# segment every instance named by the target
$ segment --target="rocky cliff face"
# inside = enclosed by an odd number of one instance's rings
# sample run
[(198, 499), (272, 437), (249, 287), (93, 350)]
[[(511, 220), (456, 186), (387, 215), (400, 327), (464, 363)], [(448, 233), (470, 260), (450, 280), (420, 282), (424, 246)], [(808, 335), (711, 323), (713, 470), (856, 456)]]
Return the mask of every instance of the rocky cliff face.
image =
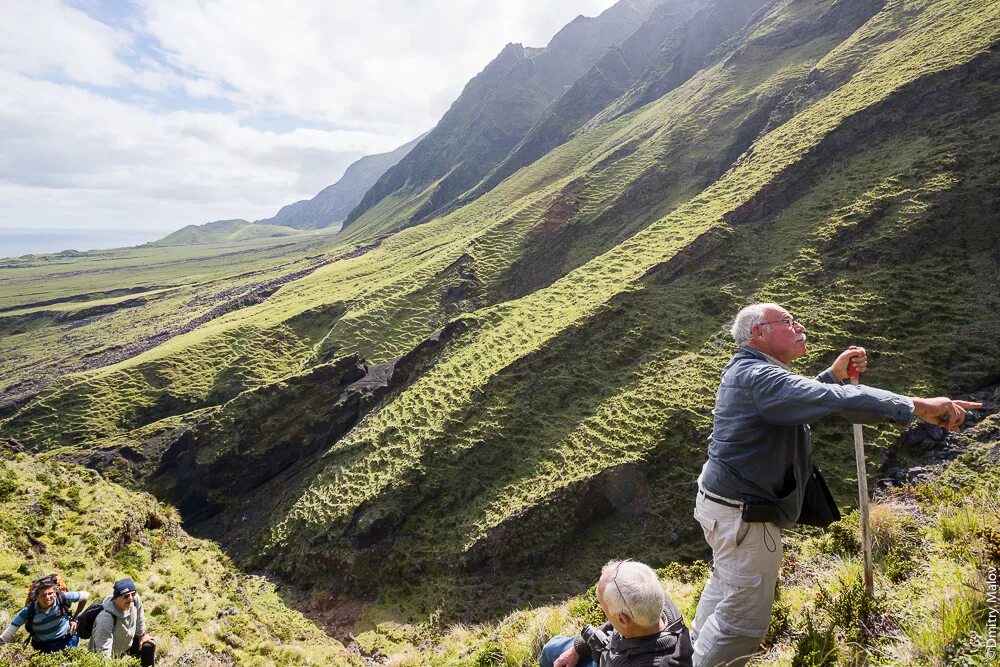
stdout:
[[(548, 104), (587, 70), (608, 47), (625, 39), (639, 27), (656, 3), (622, 0), (596, 18), (579, 17), (565, 27), (542, 49), (528, 49), (519, 44), (510, 44), (478, 75), (468, 83), (460, 96), (434, 129), (397, 165), (385, 173), (365, 195), (361, 202), (346, 218), (345, 227), (360, 224), (373, 227), (397, 228), (421, 221), (448, 206), (453, 199), (475, 184), (502, 160), (521, 139)], [(367, 223), (362, 217), (381, 203), (383, 207), (368, 215)]]
[(703, 67), (710, 52), (744, 26), (752, 15), (765, 4), (765, 0), (713, 0), (707, 3), (679, 0), (658, 5), (647, 20), (625, 41), (608, 49), (595, 65), (549, 106), (509, 155), (466, 195), (466, 199), (473, 199), (496, 185), (515, 171), (555, 148), (613, 102), (623, 106), (617, 115), (638, 107), (637, 99), (649, 102), (669, 92)]

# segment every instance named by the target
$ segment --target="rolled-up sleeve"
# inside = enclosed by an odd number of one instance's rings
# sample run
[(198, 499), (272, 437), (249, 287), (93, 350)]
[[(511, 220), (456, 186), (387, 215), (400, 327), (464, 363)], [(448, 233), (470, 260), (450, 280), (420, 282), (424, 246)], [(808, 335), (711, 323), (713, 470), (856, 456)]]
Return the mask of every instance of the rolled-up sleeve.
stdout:
[(911, 398), (890, 392), (862, 385), (842, 385), (824, 382), (793, 374), (777, 366), (761, 364), (755, 368), (750, 378), (750, 389), (760, 415), (765, 422), (780, 425), (805, 424), (835, 413), (853, 423), (875, 423), (890, 421), (906, 425), (914, 418), (914, 407)]
[(816, 377), (816, 381), (826, 384), (841, 384), (836, 378), (831, 367), (826, 369)]

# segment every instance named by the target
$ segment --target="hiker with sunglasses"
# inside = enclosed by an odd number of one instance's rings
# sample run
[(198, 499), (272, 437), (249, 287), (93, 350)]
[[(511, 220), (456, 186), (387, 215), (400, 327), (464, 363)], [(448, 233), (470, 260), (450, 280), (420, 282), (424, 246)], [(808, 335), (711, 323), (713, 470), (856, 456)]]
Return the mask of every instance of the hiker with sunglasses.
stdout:
[(153, 666), (155, 661), (155, 643), (148, 633), (142, 604), (137, 592), (133, 579), (127, 578), (115, 582), (112, 595), (103, 601), (102, 610), (93, 621), (93, 629), (88, 649), (92, 652), (99, 653), (109, 658), (118, 658), (124, 656), (139, 656), (142, 667)]
[(645, 564), (628, 560), (608, 562), (602, 571), (595, 594), (608, 622), (600, 627), (588, 626), (576, 637), (555, 636), (545, 645), (539, 659), (541, 667), (691, 667), (692, 648), (689, 634), (677, 607), (665, 593), (655, 572)]
[[(980, 404), (940, 398), (915, 398), (861, 385), (841, 386), (853, 370), (858, 374), (868, 369), (865, 349), (853, 346), (841, 353), (830, 367), (814, 379), (792, 373), (787, 365), (806, 353), (805, 327), (782, 307), (772, 302), (747, 306), (738, 313), (730, 330), (740, 349), (724, 369), (713, 412), (713, 431), (709, 438), (708, 459), (699, 478), (694, 514), (713, 553), (713, 571), (702, 593), (692, 627), (695, 667), (742, 667), (756, 650), (768, 629), (782, 555), (781, 530), (797, 523), (826, 526), (831, 519), (818, 523), (807, 521), (802, 502), (817, 496), (811, 491), (821, 484), (821, 478), (813, 468), (809, 422), (835, 413), (856, 424), (890, 421), (906, 426), (914, 417), (956, 432), (965, 419), (966, 410), (980, 408)], [(839, 514), (834, 502), (830, 514)]]

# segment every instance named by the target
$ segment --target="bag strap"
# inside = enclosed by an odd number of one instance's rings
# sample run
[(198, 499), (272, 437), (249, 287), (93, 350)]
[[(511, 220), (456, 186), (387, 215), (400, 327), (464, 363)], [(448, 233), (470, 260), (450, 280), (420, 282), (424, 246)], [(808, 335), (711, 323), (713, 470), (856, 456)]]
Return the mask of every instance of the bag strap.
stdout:
[(57, 603), (62, 611), (63, 615), (71, 618), (71, 608), (72, 604), (67, 598), (65, 592), (60, 589), (57, 592)]
[(24, 626), (29, 636), (29, 639), (34, 637), (33, 622), (37, 611), (36, 602), (32, 602), (25, 607), (28, 611)]
[(683, 617), (679, 616), (675, 619), (669, 624), (668, 624), (664, 630), (671, 633), (679, 633), (682, 629), (686, 627), (684, 621)]

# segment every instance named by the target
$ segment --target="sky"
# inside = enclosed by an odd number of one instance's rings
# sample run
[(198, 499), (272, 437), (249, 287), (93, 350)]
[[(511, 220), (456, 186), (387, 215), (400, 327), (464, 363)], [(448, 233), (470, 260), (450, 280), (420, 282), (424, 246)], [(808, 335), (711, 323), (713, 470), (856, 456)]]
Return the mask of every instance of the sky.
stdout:
[(297, 0), (290, 2), (231, 0), (0, 0), (0, 226), (39, 229), (153, 229), (166, 231), (219, 219), (271, 217), (282, 205), (309, 198), (336, 181), (351, 162), (364, 155), (390, 151), (432, 128), (465, 86), (509, 41), (540, 47), (576, 15), (596, 16), (615, 0), (375, 0)]

